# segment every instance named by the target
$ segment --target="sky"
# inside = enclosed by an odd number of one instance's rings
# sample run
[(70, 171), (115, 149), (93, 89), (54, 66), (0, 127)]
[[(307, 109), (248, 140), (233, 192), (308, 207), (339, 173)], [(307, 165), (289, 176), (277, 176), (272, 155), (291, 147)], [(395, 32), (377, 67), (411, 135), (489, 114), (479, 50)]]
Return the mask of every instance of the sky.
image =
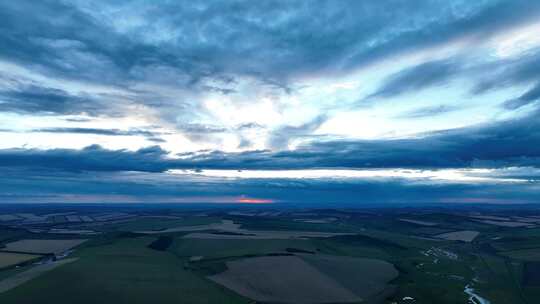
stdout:
[(540, 2), (527, 0), (466, 0), (292, 1), (104, 1), (29, 1), (0, 1), (0, 176), (0, 203), (223, 203), (256, 204), (287, 203), (303, 206), (329, 203), (351, 206), (396, 203), (412, 205), (422, 203), (519, 204), (540, 202)]

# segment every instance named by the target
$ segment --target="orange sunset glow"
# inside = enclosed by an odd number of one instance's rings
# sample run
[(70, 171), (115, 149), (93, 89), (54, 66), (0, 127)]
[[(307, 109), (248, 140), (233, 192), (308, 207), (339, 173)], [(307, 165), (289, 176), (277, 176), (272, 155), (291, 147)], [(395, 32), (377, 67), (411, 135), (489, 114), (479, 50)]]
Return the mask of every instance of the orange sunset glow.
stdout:
[(242, 197), (236, 200), (237, 203), (254, 204), (266, 204), (273, 203), (274, 201), (270, 199), (264, 199), (252, 198)]

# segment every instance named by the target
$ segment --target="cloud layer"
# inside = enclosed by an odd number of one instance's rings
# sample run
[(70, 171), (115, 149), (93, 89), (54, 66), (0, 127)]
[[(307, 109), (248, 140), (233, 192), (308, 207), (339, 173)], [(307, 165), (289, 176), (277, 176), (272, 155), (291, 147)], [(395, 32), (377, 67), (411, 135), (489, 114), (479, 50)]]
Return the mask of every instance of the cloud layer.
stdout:
[[(436, 0), (411, 1), (208, 1), (201, 3), (158, 1), (23, 1), (0, 2), (0, 168), (8, 173), (0, 190), (0, 198), (16, 200), (44, 195), (60, 200), (68, 194), (80, 198), (142, 197), (258, 196), (287, 201), (304, 196), (314, 200), (346, 201), (362, 192), (366, 199), (392, 200), (400, 196), (419, 202), (422, 194), (434, 200), (475, 198), (535, 200), (534, 184), (505, 185), (501, 190), (492, 185), (469, 185), (462, 181), (451, 185), (419, 185), (416, 180), (329, 181), (325, 179), (307, 182), (300, 179), (237, 181), (199, 176), (170, 176), (170, 170), (227, 170), (392, 169), (429, 170), (484, 168), (493, 174), (513, 167), (534, 170), (540, 167), (540, 125), (538, 121), (540, 93), (540, 2), (523, 0), (451, 1)], [(48, 186), (52, 190), (38, 190), (38, 182)], [(103, 183), (92, 178), (93, 173), (108, 181)], [(386, 187), (397, 195), (382, 195)]]
[[(96, 145), (87, 147), (81, 150), (59, 149), (46, 150), (12, 149), (0, 150), (0, 167), (26, 167), (51, 168), (69, 171), (127, 171), (162, 172), (172, 169), (296, 169), (329, 168), (361, 169), (366, 168), (468, 168), (478, 167), (493, 168), (516, 167), (540, 167), (540, 122), (537, 118), (538, 112), (528, 117), (494, 124), (429, 133), (417, 138), (405, 139), (377, 140), (317, 141), (297, 147), (295, 150), (274, 152), (268, 150), (227, 153), (219, 151), (202, 151), (191, 153), (184, 153), (172, 158), (169, 153), (158, 146), (152, 146), (135, 151), (123, 150), (109, 150)], [(101, 131), (84, 129), (70, 131), (84, 133), (101, 133)], [(104, 131), (108, 135), (116, 135), (115, 131)], [(43, 130), (47, 132), (65, 130)]]

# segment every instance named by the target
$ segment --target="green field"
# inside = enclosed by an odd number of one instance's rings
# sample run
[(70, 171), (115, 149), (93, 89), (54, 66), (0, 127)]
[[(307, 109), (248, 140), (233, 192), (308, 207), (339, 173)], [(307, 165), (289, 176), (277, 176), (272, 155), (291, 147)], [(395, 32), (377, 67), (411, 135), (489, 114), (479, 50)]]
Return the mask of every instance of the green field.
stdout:
[[(188, 213), (171, 216), (155, 217), (143, 216), (120, 222), (64, 224), (53, 223), (38, 229), (84, 229), (98, 231), (99, 234), (88, 236), (89, 240), (77, 247), (69, 256), (78, 260), (47, 271), (27, 282), (0, 294), (0, 303), (34, 303), (38, 294), (51, 303), (253, 303), (249, 300), (207, 278), (226, 272), (231, 262), (260, 257), (296, 256), (330, 277), (342, 287), (362, 295), (385, 271), (371, 270), (362, 258), (375, 259), (394, 266), (398, 273), (378, 294), (369, 296), (365, 303), (405, 303), (402, 298), (411, 297), (418, 303), (438, 303), (443, 304), (466, 303), (469, 297), (464, 291), (466, 286), (473, 287), (475, 292), (494, 304), (532, 304), (540, 300), (540, 229), (508, 228), (476, 223), (463, 216), (441, 212), (416, 214), (409, 211), (404, 215), (395, 215), (395, 211), (365, 212), (350, 212), (329, 210), (286, 214), (270, 217), (230, 215), (226, 212), (215, 212), (203, 217)], [(21, 228), (0, 229), (0, 245), (26, 239), (77, 239), (81, 236), (33, 233)], [(184, 238), (190, 231), (158, 233), (167, 228), (208, 225), (228, 220), (241, 225), (240, 229), (217, 225), (205, 226), (203, 235), (244, 235), (244, 239), (211, 239), (200, 237)], [(327, 237), (268, 239), (249, 239), (256, 231), (267, 231), (341, 232), (350, 234)], [(460, 231), (465, 229), (479, 231), (479, 236), (471, 242), (441, 240), (431, 237), (438, 233)], [(31, 270), (36, 266), (25, 265), (0, 270), (0, 283), (26, 271)], [(308, 219), (333, 218), (332, 222), (306, 223), (297, 219), (303, 216)], [(400, 221), (399, 217), (438, 224), (432, 226)], [(145, 235), (144, 230), (153, 232)]]
[(246, 303), (246, 300), (202, 277), (196, 275), (184, 269), (184, 261), (167, 252), (156, 251), (145, 247), (156, 238), (129, 238), (118, 240), (109, 245), (93, 247), (89, 247), (77, 253), (78, 261), (58, 268), (26, 284), (0, 295), (0, 303), (35, 303), (35, 295), (39, 294), (50, 303), (149, 303), (158, 301), (160, 303)]

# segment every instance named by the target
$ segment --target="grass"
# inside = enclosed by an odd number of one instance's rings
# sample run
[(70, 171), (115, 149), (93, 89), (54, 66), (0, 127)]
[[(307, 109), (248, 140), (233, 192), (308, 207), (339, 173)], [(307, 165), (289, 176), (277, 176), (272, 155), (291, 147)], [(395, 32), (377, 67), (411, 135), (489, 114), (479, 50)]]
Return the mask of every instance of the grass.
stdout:
[(211, 277), (215, 281), (258, 301), (265, 303), (321, 303), (360, 302), (361, 298), (310, 264), (295, 256), (265, 256), (238, 260), (226, 263), (229, 269), (225, 272)]
[[(540, 303), (540, 286), (523, 286), (523, 280), (527, 262), (540, 260), (540, 229), (504, 228), (476, 223), (458, 215), (430, 214), (415, 219), (441, 223), (436, 227), (420, 227), (396, 221), (397, 217), (416, 218), (411, 215), (404, 216), (374, 215), (369, 217), (358, 215), (329, 224), (318, 224), (295, 222), (290, 218), (259, 218), (223, 216), (242, 224), (244, 229), (337, 232), (357, 232), (359, 236), (343, 236), (302, 240), (220, 239), (182, 239), (183, 233), (172, 233), (165, 236), (142, 236), (127, 231), (165, 229), (173, 227), (203, 225), (222, 221), (219, 215), (204, 217), (182, 215), (183, 219), (141, 218), (127, 222), (95, 226), (107, 233), (93, 237), (76, 249), (75, 254), (80, 260), (51, 271), (0, 296), (0, 303), (34, 303), (36, 293), (53, 303), (215, 303), (250, 303), (246, 299), (204, 277), (226, 271), (226, 263), (245, 257), (271, 255), (277, 253), (298, 254), (312, 260), (322, 255), (332, 255), (345, 258), (360, 257), (382, 259), (394, 264), (400, 275), (391, 282), (396, 286), (395, 293), (387, 303), (400, 302), (403, 297), (410, 296), (416, 299), (416, 303), (466, 303), (468, 297), (463, 291), (465, 285), (472, 283), (475, 290), (493, 304), (517, 303), (527, 304)], [(417, 238), (455, 230), (477, 230), (482, 233), (471, 243), (447, 241), (433, 241)], [(442, 256), (434, 263), (435, 257), (421, 254), (432, 247), (455, 252), (459, 257), (456, 261)], [(350, 264), (333, 275), (344, 285), (350, 271), (370, 275), (377, 271), (361, 271), (359, 267)], [(0, 231), (0, 243), (29, 237), (22, 231)], [(29, 267), (25, 266), (0, 271), (0, 280)], [(188, 261), (192, 256), (203, 256), (201, 261)], [(31, 238), (44, 238), (48, 236), (35, 235)], [(472, 278), (479, 278), (480, 282), (474, 282)]]
[(494, 299), (493, 303), (526, 303), (521, 296), (521, 292), (519, 283), (512, 267), (505, 259), (491, 256), (491, 257), (484, 256), (483, 258), (486, 262), (490, 275), (485, 277), (486, 281), (479, 289), (488, 299)]
[(498, 241), (492, 243), (493, 247), (500, 251), (508, 251), (524, 249), (532, 249), (536, 248), (540, 249), (540, 238), (538, 237), (518, 236), (520, 237), (512, 236), (514, 237), (509, 236), (502, 239)]
[(2, 281), (2, 280), (10, 277), (16, 274), (24, 271), (27, 270), (33, 266), (31, 265), (22, 265), (19, 267), (11, 267), (0, 271), (0, 281)]
[(527, 249), (508, 251), (502, 252), (501, 254), (509, 257), (514, 259), (526, 261), (540, 261), (540, 248), (535, 248), (531, 249)]
[[(430, 263), (432, 259), (419, 254), (420, 250), (436, 245), (447, 246), (453, 242), (428, 242), (389, 232), (381, 231), (369, 231), (362, 236), (350, 238), (336, 237), (305, 240), (219, 240), (185, 239), (177, 238), (170, 250), (184, 258), (192, 256), (204, 256), (206, 260), (195, 264), (204, 275), (218, 273), (225, 270), (224, 262), (248, 255), (262, 255), (274, 252), (283, 252), (291, 248), (315, 252), (314, 258), (319, 254), (327, 254), (352, 257), (365, 257), (388, 260), (398, 266), (401, 272), (400, 276), (396, 281), (401, 285), (398, 290), (396, 300), (406, 296), (412, 296), (421, 300), (420, 303), (466, 303), (467, 297), (462, 291), (468, 280), (472, 278), (473, 274), (468, 265), (474, 262), (469, 260), (451, 261), (444, 260), (421, 271), (415, 267), (420, 263)], [(457, 248), (449, 248), (455, 251), (466, 246), (463, 251), (468, 253), (471, 249), (469, 244), (456, 244)], [(464, 281), (457, 280), (449, 275), (462, 276)], [(470, 255), (464, 254), (463, 259), (468, 259)]]
[(1, 227), (0, 228), (0, 248), (4, 248), (6, 242), (7, 243), (14, 241), (27, 235), (28, 235), (28, 233), (22, 230), (8, 229)]
[(303, 259), (323, 273), (331, 277), (347, 289), (352, 291), (364, 299), (370, 298), (383, 291), (386, 287), (386, 283), (397, 277), (398, 273), (392, 264), (380, 260), (344, 257), (339, 257), (323, 255), (302, 255)]
[(206, 258), (231, 257), (249, 255), (261, 255), (278, 252), (285, 252), (287, 248), (293, 248), (310, 251), (317, 251), (316, 245), (310, 240), (243, 240), (228, 239), (224, 240), (202, 239), (188, 239), (176, 238), (170, 250), (179, 256), (187, 258), (191, 256), (203, 256)]
[(159, 236), (158, 239), (149, 244), (148, 247), (154, 250), (163, 251), (167, 250), (169, 248), (173, 241), (173, 238), (170, 236)]
[(467, 267), (468, 263), (443, 258), (439, 258), (436, 264), (433, 257), (428, 257), (421, 255), (411, 255), (401, 258), (394, 256), (391, 260), (400, 271), (400, 276), (393, 283), (399, 286), (393, 299), (396, 301), (408, 296), (415, 298), (417, 303), (467, 303), (467, 298), (463, 291), (464, 285), (468, 283), (472, 275), (471, 270)]
[(78, 261), (58, 268), (12, 290), (0, 295), (0, 303), (34, 303), (38, 294), (49, 303), (154, 303), (247, 303), (245, 299), (227, 290), (204, 278), (184, 269), (183, 261), (166, 251), (157, 251), (146, 247), (157, 238), (145, 237), (119, 239), (111, 244), (95, 247), (87, 247), (76, 255), (80, 258)]

